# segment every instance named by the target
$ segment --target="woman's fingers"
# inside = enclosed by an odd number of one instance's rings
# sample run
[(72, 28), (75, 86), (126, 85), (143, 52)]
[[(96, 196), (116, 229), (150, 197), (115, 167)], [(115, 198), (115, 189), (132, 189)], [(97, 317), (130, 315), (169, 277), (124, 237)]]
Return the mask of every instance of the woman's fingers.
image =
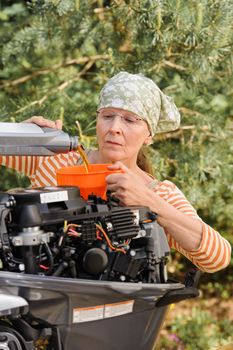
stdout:
[[(120, 202), (118, 203), (121, 205), (126, 205), (134, 203), (134, 199), (135, 195), (137, 197), (138, 190), (137, 183), (138, 185), (138, 180), (134, 175), (131, 170), (127, 168), (124, 164), (119, 161), (108, 167), (109, 169), (114, 170), (122, 170), (122, 172), (109, 174), (106, 178), (107, 188), (112, 194), (112, 196), (118, 198)], [(136, 186), (135, 184), (136, 181)]]
[(111, 185), (110, 184), (118, 183), (122, 176), (122, 173), (115, 173), (107, 175), (105, 179), (107, 184)]
[(107, 184), (107, 189), (111, 191), (112, 192), (116, 192), (119, 186), (116, 184)]
[(62, 121), (60, 120), (53, 121), (45, 118), (41, 116), (32, 116), (32, 117), (22, 122), (27, 123), (33, 123), (39, 126), (44, 127), (48, 127), (52, 128), (61, 129), (62, 127)]
[(55, 121), (56, 128), (60, 130), (62, 129), (62, 123), (63, 125), (62, 120), (59, 119)]
[(107, 167), (111, 170), (123, 170), (120, 172), (118, 172), (107, 175), (105, 179), (108, 187), (108, 189), (110, 189), (109, 187), (110, 185), (114, 185), (115, 187), (113, 188), (126, 187), (127, 187), (127, 184), (130, 179), (131, 175), (131, 173), (130, 171), (122, 162), (118, 161), (112, 165), (111, 165)]
[(108, 169), (111, 170), (124, 170), (122, 171), (127, 172), (129, 170), (122, 162), (118, 161), (113, 164), (108, 166)]

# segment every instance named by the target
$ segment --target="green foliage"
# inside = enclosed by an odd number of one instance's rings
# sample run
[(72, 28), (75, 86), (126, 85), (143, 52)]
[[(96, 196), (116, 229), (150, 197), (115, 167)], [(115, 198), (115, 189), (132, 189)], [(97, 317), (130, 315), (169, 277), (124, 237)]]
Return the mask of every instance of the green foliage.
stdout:
[(233, 329), (233, 326), (231, 322), (226, 320), (224, 322), (220, 321), (214, 320), (209, 313), (196, 308), (193, 308), (191, 316), (185, 319), (178, 316), (175, 320), (172, 326), (172, 332), (176, 333), (183, 343), (188, 345), (185, 347), (189, 350), (195, 349), (196, 350), (203, 350), (210, 349), (216, 346), (227, 344), (233, 341), (232, 333)]
[(233, 323), (229, 320), (218, 320), (213, 318), (210, 313), (197, 308), (193, 308), (191, 314), (185, 317), (179, 315), (173, 320), (169, 330), (169, 334), (161, 338), (156, 349), (157, 350), (210, 350), (233, 342)]

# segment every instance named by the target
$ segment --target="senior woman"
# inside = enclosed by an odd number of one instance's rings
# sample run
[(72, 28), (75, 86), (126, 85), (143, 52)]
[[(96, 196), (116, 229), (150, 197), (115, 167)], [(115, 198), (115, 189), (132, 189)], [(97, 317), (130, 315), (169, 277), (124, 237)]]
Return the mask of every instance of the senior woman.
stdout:
[[(143, 145), (149, 145), (155, 133), (178, 129), (180, 121), (180, 116), (176, 107), (170, 98), (164, 94), (152, 80), (140, 74), (132, 74), (125, 72), (120, 72), (109, 80), (101, 90), (99, 104), (97, 112), (97, 122), (96, 131), (99, 149), (86, 151), (90, 163), (113, 163), (109, 168), (114, 169), (122, 169), (124, 173), (109, 174), (106, 179), (107, 187), (119, 201), (120, 205), (127, 206), (133, 205), (146, 206), (158, 214), (158, 222), (165, 230), (170, 247), (174, 248), (184, 255), (203, 271), (214, 272), (224, 268), (229, 264), (231, 251), (230, 244), (216, 231), (200, 219), (195, 210), (182, 193), (172, 182), (166, 180), (160, 182), (148, 173), (147, 166), (142, 160), (141, 150)], [(81, 157), (75, 152), (48, 157), (37, 157), (33, 156), (20, 157), (14, 156), (0, 157), (1, 164), (15, 169), (22, 172), (30, 178), (33, 187), (56, 185), (56, 169), (81, 163)], [(24, 122), (32, 122), (42, 126), (61, 128), (63, 124), (58, 120), (54, 122), (35, 116)]]

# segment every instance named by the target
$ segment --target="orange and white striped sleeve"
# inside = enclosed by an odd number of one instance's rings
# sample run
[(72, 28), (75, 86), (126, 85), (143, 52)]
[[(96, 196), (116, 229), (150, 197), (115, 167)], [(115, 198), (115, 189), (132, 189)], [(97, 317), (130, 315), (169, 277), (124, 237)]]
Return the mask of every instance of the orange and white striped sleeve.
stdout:
[(71, 166), (76, 164), (79, 158), (78, 152), (70, 152), (65, 154), (60, 154), (53, 156), (0, 156), (0, 165), (8, 167), (13, 169), (29, 177), (32, 187), (54, 186), (57, 185), (56, 178), (56, 170), (62, 167)]
[(44, 157), (34, 156), (1, 156), (0, 154), (0, 165), (9, 168), (16, 170), (16, 171), (25, 175), (29, 177), (33, 175), (35, 172), (38, 165), (42, 159)]
[(56, 170), (57, 170), (63, 167), (72, 166), (76, 165), (78, 160), (80, 157), (78, 153), (76, 152), (72, 152), (72, 151), (65, 154), (58, 154), (54, 156), (47, 157), (43, 157), (43, 159), (38, 165), (34, 174), (30, 178), (32, 186), (33, 187), (55, 186), (57, 185), (56, 176)]
[(168, 241), (171, 248), (174, 248), (189, 259), (189, 260), (201, 270), (209, 273), (213, 273), (226, 267), (229, 265), (231, 256), (231, 247), (229, 242), (210, 226), (202, 221), (195, 210), (185, 197), (183, 193), (172, 183), (169, 181), (162, 181), (156, 191), (156, 193), (162, 197), (169, 203), (182, 212), (187, 215), (199, 219), (202, 223), (202, 239), (198, 249), (191, 251), (187, 251), (178, 244), (169, 232), (166, 232)]

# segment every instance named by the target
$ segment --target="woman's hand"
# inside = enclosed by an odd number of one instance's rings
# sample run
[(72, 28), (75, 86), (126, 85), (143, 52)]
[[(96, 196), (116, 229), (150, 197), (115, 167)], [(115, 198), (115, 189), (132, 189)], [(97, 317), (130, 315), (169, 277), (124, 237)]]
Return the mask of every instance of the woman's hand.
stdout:
[(23, 121), (23, 123), (33, 123), (39, 126), (44, 127), (55, 128), (61, 130), (62, 128), (62, 120), (59, 119), (54, 121), (47, 119), (41, 116), (32, 116), (32, 117), (28, 119)]
[(108, 167), (111, 170), (122, 170), (124, 173), (117, 173), (111, 174), (106, 177), (107, 189), (111, 191), (113, 196), (119, 199), (121, 205), (125, 206), (136, 205), (146, 205), (145, 200), (145, 192), (149, 191), (144, 180), (137, 174), (136, 174), (119, 161), (116, 162), (116, 163)]
[(125, 173), (119, 173), (111, 174), (106, 177), (107, 189), (112, 191), (113, 195), (120, 200), (119, 204), (125, 206), (144, 206), (149, 207), (151, 211), (155, 212), (158, 216), (157, 221), (175, 240), (183, 249), (191, 251), (199, 248), (202, 237), (202, 225), (201, 220), (197, 217), (194, 218), (185, 214), (166, 201), (150, 189), (147, 186), (143, 178), (133, 172), (120, 162), (117, 162), (108, 168), (117, 170), (121, 169)]

